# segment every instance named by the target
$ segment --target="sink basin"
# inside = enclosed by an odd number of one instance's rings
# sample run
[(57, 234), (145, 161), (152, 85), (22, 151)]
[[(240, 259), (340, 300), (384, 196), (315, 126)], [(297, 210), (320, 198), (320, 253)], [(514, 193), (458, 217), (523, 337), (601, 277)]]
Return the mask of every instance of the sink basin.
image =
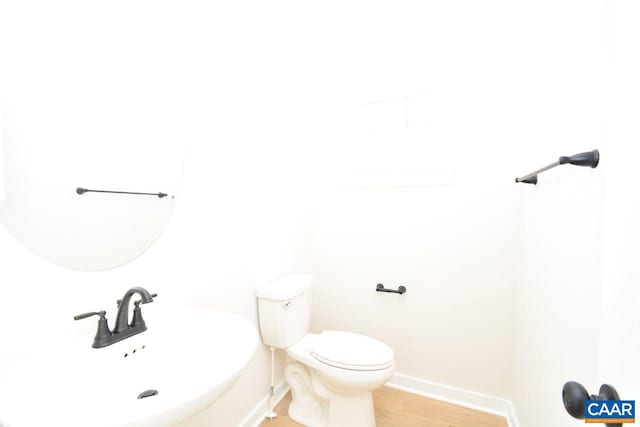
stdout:
[[(91, 349), (92, 336), (82, 337), (82, 342), (70, 338), (55, 349), (45, 348), (39, 356), (21, 362), (0, 376), (0, 427), (41, 427), (47, 425), (63, 425), (67, 427), (165, 427), (173, 426), (208, 406), (229, 390), (246, 368), (257, 348), (259, 340), (256, 328), (248, 321), (232, 313), (194, 308), (161, 316), (150, 311), (146, 316), (148, 331), (102, 349)], [(142, 394), (150, 397), (138, 398)]]

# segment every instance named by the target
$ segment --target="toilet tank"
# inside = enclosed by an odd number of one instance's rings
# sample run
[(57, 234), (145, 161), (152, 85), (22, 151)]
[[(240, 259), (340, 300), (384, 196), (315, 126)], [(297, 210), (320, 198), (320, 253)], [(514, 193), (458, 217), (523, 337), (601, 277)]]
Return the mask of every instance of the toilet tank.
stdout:
[(308, 332), (311, 309), (311, 285), (313, 280), (311, 276), (303, 274), (291, 274), (258, 287), (256, 293), (258, 300), (258, 306), (260, 330), (264, 344), (272, 347), (284, 349), (289, 347), (296, 343)]

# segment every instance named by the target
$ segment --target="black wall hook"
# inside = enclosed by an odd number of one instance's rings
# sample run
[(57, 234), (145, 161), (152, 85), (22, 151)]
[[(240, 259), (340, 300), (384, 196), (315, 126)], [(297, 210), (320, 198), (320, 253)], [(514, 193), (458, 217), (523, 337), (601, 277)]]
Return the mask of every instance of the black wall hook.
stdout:
[(406, 293), (407, 290), (405, 286), (399, 286), (397, 290), (385, 288), (383, 284), (379, 283), (376, 287), (376, 291), (379, 292), (395, 293), (402, 294)]

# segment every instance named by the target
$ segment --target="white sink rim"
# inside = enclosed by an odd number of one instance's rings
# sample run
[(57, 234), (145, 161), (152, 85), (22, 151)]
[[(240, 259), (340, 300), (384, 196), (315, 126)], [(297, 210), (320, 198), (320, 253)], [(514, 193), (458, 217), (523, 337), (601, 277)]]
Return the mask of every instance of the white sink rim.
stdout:
[[(160, 312), (145, 317), (150, 330), (103, 349), (90, 348), (92, 337), (86, 337), (86, 342), (81, 347), (77, 340), (68, 340), (69, 351), (62, 351), (52, 359), (39, 357), (30, 358), (0, 380), (0, 427), (36, 427), (45, 420), (37, 414), (48, 408), (55, 413), (44, 425), (53, 423), (73, 427), (91, 425), (97, 427), (155, 427), (172, 426), (206, 408), (230, 389), (247, 367), (258, 347), (259, 339), (255, 326), (247, 320), (230, 312), (197, 308), (190, 308), (171, 311), (172, 317), (162, 316), (162, 320), (154, 319)], [(173, 351), (172, 345), (183, 344), (189, 340), (200, 354)], [(137, 400), (137, 394), (160, 383), (158, 396)], [(100, 382), (97, 378), (78, 378), (83, 376), (90, 377), (96, 366), (108, 366)], [(68, 384), (62, 384), (65, 379), (64, 369), (77, 366), (77, 370), (73, 370)], [(96, 391), (88, 390), (94, 381), (101, 383), (104, 390)], [(74, 353), (65, 362), (61, 359), (66, 353)], [(38, 400), (41, 391), (46, 400)], [(38, 390), (34, 395), (29, 395), (30, 390)], [(134, 355), (131, 349), (141, 350)], [(65, 417), (64, 422), (54, 418)], [(117, 408), (116, 412), (104, 409)], [(172, 338), (179, 343), (168, 342)], [(41, 377), (34, 381), (29, 377)], [(153, 378), (160, 378), (156, 384)], [(168, 366), (168, 370), (158, 368)]]

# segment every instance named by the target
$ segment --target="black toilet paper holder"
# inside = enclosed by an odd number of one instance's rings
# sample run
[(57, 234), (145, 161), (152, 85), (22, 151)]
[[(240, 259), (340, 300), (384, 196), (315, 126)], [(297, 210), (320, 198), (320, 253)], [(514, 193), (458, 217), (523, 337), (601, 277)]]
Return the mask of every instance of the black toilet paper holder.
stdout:
[(379, 292), (395, 293), (402, 294), (406, 293), (407, 290), (405, 286), (399, 286), (397, 290), (385, 288), (383, 284), (382, 283), (378, 283), (376, 287), (376, 291)]

